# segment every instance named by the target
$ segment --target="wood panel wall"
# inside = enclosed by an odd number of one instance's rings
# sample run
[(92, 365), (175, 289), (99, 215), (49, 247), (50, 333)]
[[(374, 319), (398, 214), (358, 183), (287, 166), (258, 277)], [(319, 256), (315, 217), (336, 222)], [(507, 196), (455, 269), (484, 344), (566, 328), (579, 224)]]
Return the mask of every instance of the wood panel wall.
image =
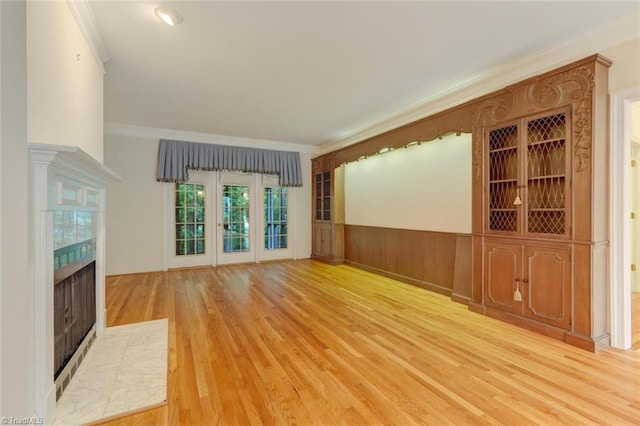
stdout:
[(353, 225), (345, 225), (345, 263), (450, 296), (456, 301), (466, 303), (471, 298), (471, 236), (466, 234), (411, 230)]

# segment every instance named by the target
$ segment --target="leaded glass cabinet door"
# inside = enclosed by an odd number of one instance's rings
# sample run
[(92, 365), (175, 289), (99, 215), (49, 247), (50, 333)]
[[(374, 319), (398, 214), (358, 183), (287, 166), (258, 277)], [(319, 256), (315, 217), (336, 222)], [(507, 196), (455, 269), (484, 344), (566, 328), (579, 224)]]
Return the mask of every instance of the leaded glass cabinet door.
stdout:
[(570, 204), (570, 156), (568, 151), (570, 132), (569, 111), (558, 111), (558, 112), (526, 120), (525, 156), (526, 160), (526, 198), (525, 202), (526, 210), (524, 230), (524, 234), (558, 237), (566, 237), (570, 235), (569, 218), (567, 209)]
[(523, 202), (518, 179), (520, 157), (519, 150), (519, 133), (517, 123), (511, 124), (487, 130), (486, 139), (488, 147), (487, 169), (488, 177), (488, 184), (486, 190), (486, 205), (488, 210), (485, 225), (487, 233), (506, 234), (518, 234), (520, 230), (520, 207)]

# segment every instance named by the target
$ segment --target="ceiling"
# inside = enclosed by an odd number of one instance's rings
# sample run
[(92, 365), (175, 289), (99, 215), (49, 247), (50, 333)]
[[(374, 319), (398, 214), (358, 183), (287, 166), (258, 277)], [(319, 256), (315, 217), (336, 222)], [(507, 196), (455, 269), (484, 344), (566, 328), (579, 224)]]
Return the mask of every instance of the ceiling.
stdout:
[[(186, 1), (166, 2), (89, 0), (111, 59), (105, 63), (105, 122), (313, 145), (340, 140), (391, 116), (399, 111), (514, 62), (593, 31), (606, 23), (638, 12), (640, 2), (397, 2), (296, 2)], [(159, 6), (172, 7), (183, 15), (184, 23), (171, 28), (155, 18), (154, 9)]]

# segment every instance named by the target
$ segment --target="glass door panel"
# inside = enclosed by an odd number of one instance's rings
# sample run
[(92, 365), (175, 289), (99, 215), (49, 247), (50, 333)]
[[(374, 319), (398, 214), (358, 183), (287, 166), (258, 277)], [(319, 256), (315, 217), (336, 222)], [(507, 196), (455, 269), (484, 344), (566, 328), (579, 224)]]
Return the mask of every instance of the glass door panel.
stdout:
[(223, 229), (223, 253), (248, 252), (250, 247), (250, 234), (249, 213), (250, 209), (249, 190), (249, 186), (227, 185), (223, 185), (222, 203), (223, 207), (222, 221)]
[(526, 151), (527, 189), (527, 224), (526, 229), (527, 233), (562, 235), (567, 233), (566, 200), (568, 192), (566, 170), (568, 171), (566, 135), (567, 130), (566, 113), (563, 112), (556, 114), (535, 119), (527, 122), (527, 147)]
[(513, 233), (518, 232), (518, 207), (521, 203), (518, 187), (518, 128), (515, 124), (509, 126), (495, 129), (488, 132), (489, 149), (488, 162), (489, 183), (487, 204), (489, 209), (487, 231)]
[(288, 247), (287, 206), (287, 188), (281, 187), (268, 187), (264, 189), (263, 211), (264, 209), (264, 250), (272, 250), (285, 249)]
[(252, 200), (254, 183), (254, 175), (245, 174), (222, 173), (218, 199), (219, 207), (219, 214), (217, 227), (218, 264), (254, 262), (256, 258), (254, 247), (253, 229), (253, 204)]
[(170, 208), (165, 226), (167, 234), (165, 246), (167, 251), (165, 258), (167, 268), (178, 268), (213, 265), (213, 258), (211, 230), (208, 225), (213, 221), (211, 205), (212, 199), (211, 190), (213, 186), (208, 173), (199, 173), (194, 171), (190, 175), (190, 180), (186, 183), (167, 184), (165, 190), (167, 208)]

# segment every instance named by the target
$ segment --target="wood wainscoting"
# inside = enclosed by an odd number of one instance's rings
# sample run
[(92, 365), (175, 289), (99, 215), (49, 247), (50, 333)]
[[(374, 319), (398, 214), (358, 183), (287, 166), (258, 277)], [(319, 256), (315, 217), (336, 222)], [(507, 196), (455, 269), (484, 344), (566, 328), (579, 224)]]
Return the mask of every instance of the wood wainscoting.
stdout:
[(373, 272), (449, 296), (455, 301), (465, 304), (471, 299), (471, 235), (465, 234), (399, 229), (354, 225), (345, 225), (345, 263)]

